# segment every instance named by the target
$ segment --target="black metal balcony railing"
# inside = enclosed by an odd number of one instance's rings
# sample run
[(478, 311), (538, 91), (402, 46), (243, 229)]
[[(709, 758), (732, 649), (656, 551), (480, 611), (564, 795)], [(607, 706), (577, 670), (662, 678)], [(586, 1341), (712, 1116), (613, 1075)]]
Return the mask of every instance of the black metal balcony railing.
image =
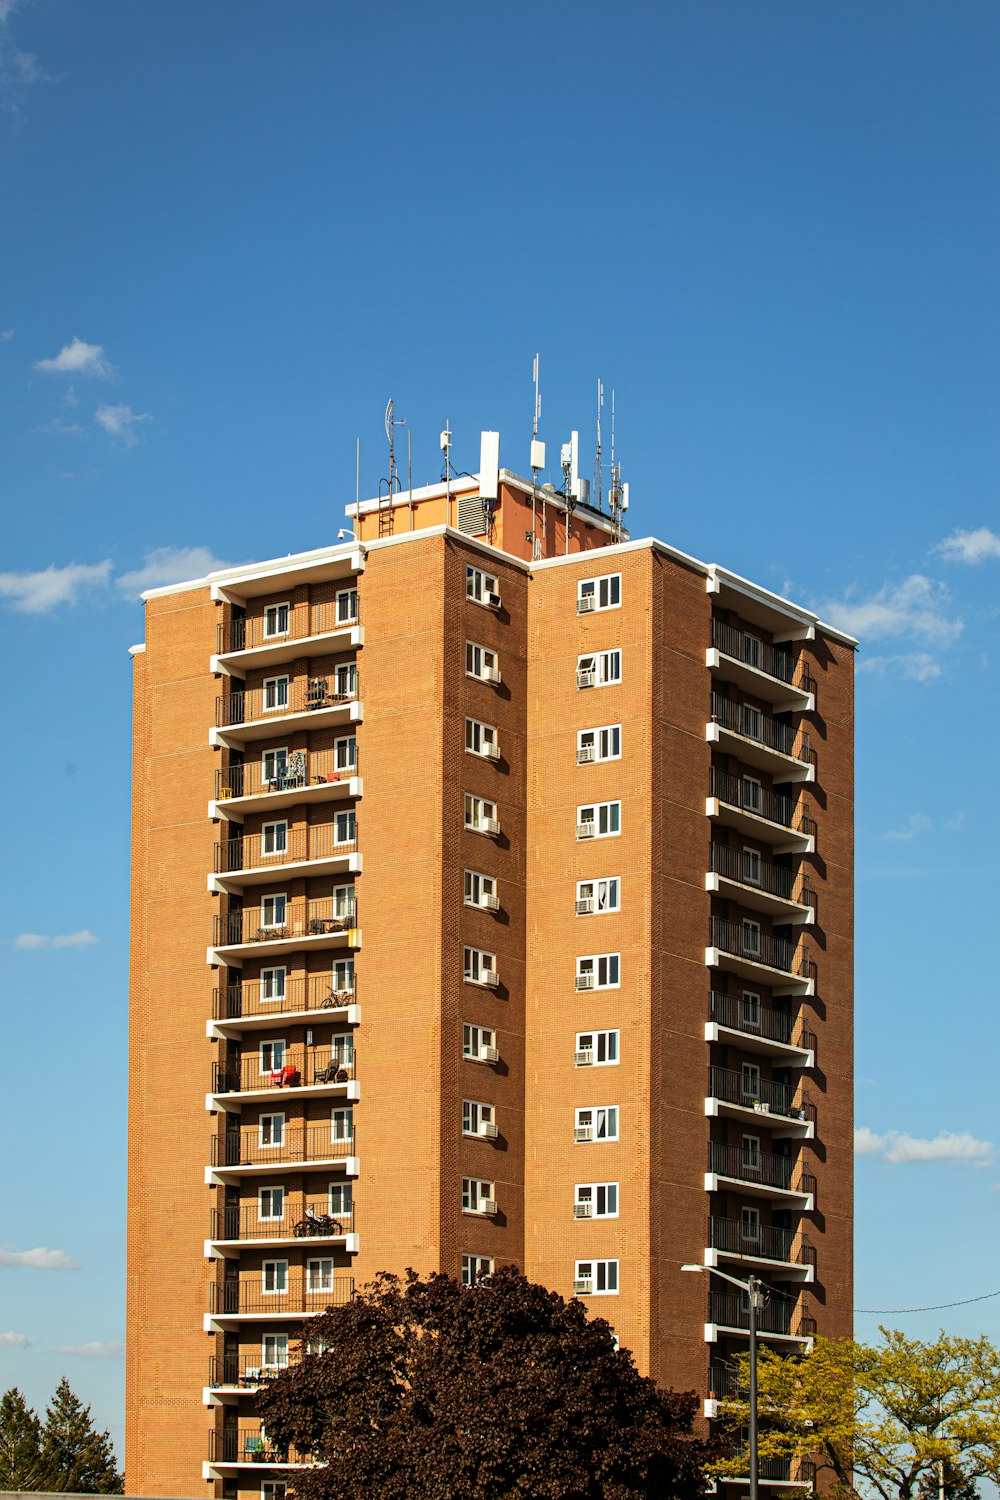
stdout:
[(795, 675), (795, 659), (791, 652), (767, 642), (761, 638), (743, 629), (712, 617), (712, 645), (722, 653), (761, 671), (791, 685)]
[(217, 841), (214, 846), (214, 870), (218, 875), (257, 868), (279, 869), (288, 864), (350, 855), (357, 850), (357, 838), (338, 839), (336, 821), (308, 826), (291, 826), (281, 825), (261, 834), (248, 834)]
[(805, 835), (816, 833), (816, 824), (804, 808), (798, 808), (791, 795), (771, 790), (752, 777), (740, 775), (712, 766), (710, 780), (710, 795), (735, 808)]
[(286, 630), (275, 630), (275, 622), (264, 615), (242, 617), (217, 626), (217, 654), (258, 648), (330, 633), (359, 624), (360, 599), (353, 592), (345, 590), (346, 597), (337, 601), (289, 609)]
[(785, 1117), (804, 1121), (813, 1117), (815, 1112), (807, 1093), (803, 1092), (800, 1102), (795, 1102), (795, 1088), (790, 1085), (761, 1078), (755, 1074), (749, 1075), (741, 1070), (709, 1067), (709, 1093), (712, 1098), (749, 1109), (758, 1109)]
[(350, 678), (338, 678), (335, 672), (326, 677), (318, 678), (292, 677), (281, 679), (282, 685), (276, 690), (273, 686), (249, 689), (237, 689), (216, 698), (216, 727), (224, 728), (295, 713), (347, 705), (359, 697), (357, 673)]
[(355, 1155), (355, 1133), (336, 1138), (330, 1124), (294, 1127), (287, 1121), (282, 1135), (276, 1143), (262, 1141), (260, 1127), (225, 1132), (211, 1139), (211, 1165), (223, 1168), (263, 1165), (270, 1167), (317, 1162), (340, 1161)]
[(225, 914), (213, 916), (213, 946), (224, 946), (348, 932), (358, 926), (356, 901), (339, 898), (287, 901), (283, 907), (271, 906), (234, 908)]
[(244, 980), (231, 983), (226, 989), (216, 988), (213, 992), (213, 1020), (247, 1019), (262, 1016), (278, 1016), (285, 1013), (318, 1012), (343, 1008), (356, 1002), (355, 978), (352, 972), (312, 976), (306, 979), (284, 978), (284, 988), (275, 994), (274, 980), (264, 986), (260, 980)]
[(815, 758), (806, 729), (797, 734), (794, 727), (755, 707), (717, 693), (711, 693), (711, 716), (713, 721), (728, 730), (777, 752), (807, 764), (814, 764)]
[[(709, 1295), (709, 1305), (710, 1321), (723, 1326), (749, 1330), (749, 1298), (738, 1292), (712, 1290)], [(757, 1311), (757, 1327), (760, 1332), (787, 1334), (792, 1332), (794, 1304), (783, 1297), (772, 1296), (769, 1302)]]
[[(807, 1460), (798, 1460), (794, 1466), (788, 1458), (763, 1457), (758, 1459), (758, 1479), (766, 1483), (794, 1483), (803, 1487), (815, 1486), (816, 1464)], [(718, 1479), (723, 1483), (730, 1482), (747, 1484), (749, 1473), (749, 1452), (745, 1450), (738, 1455), (742, 1465), (737, 1473), (719, 1475)], [(737, 1399), (746, 1400), (747, 1394), (741, 1391)]]
[(792, 1157), (764, 1150), (748, 1151), (745, 1144), (739, 1145), (710, 1141), (708, 1145), (708, 1172), (749, 1183), (785, 1191), (808, 1192), (814, 1188), (802, 1185), (809, 1174), (801, 1171), (796, 1178)]
[(212, 1284), (210, 1288), (210, 1314), (233, 1315), (248, 1313), (269, 1313), (279, 1318), (324, 1311), (329, 1306), (346, 1304), (353, 1298), (354, 1278), (346, 1275), (335, 1275), (322, 1286), (308, 1282), (303, 1268), (291, 1268), (285, 1291), (275, 1291), (260, 1277), (249, 1277)]
[(275, 1218), (261, 1218), (258, 1205), (230, 1206), (212, 1210), (210, 1239), (215, 1240), (240, 1241), (295, 1238), (305, 1240), (350, 1234), (353, 1228), (353, 1214), (351, 1210), (334, 1214), (329, 1213), (329, 1200), (325, 1196), (293, 1204), (286, 1200), (283, 1214)]
[(792, 1230), (768, 1225), (748, 1224), (743, 1221), (712, 1216), (709, 1220), (709, 1246), (718, 1250), (747, 1257), (803, 1265), (815, 1265), (815, 1250), (807, 1236), (801, 1235)]
[(710, 945), (730, 955), (754, 962), (794, 975), (801, 974), (803, 961), (797, 954), (796, 943), (761, 930), (759, 924), (715, 916), (710, 917)]
[(277, 1366), (263, 1366), (261, 1354), (251, 1355), (210, 1356), (208, 1382), (210, 1388), (215, 1389), (222, 1387), (253, 1389), (280, 1374), (287, 1365)]
[(328, 1047), (308, 1047), (288, 1047), (278, 1056), (263, 1057), (256, 1051), (235, 1062), (213, 1064), (213, 1093), (225, 1093), (269, 1089), (278, 1090), (324, 1083), (345, 1084), (355, 1077), (355, 1061), (353, 1053), (340, 1053)]
[(733, 848), (713, 842), (711, 846), (711, 872), (782, 899), (793, 900), (795, 878), (791, 870), (776, 864), (751, 851)]
[(215, 800), (263, 795), (274, 792), (299, 789), (315, 785), (339, 783), (359, 774), (359, 755), (356, 743), (338, 750), (295, 752), (283, 766), (276, 769), (261, 759), (256, 759), (224, 769), (218, 768), (215, 773)]
[(213, 1464), (231, 1464), (256, 1463), (266, 1466), (294, 1464), (299, 1465), (310, 1465), (316, 1462), (314, 1458), (301, 1452), (293, 1447), (280, 1447), (267, 1437), (259, 1423), (252, 1426), (209, 1431), (209, 1462)]
[[(718, 1024), (745, 1034), (791, 1046), (796, 1032), (796, 1023), (788, 1012), (770, 1006), (754, 998), (747, 999), (741, 994), (730, 994), (713, 990), (710, 994), (710, 1019)], [(800, 1023), (796, 1045), (807, 1048), (816, 1040), (804, 1023)]]

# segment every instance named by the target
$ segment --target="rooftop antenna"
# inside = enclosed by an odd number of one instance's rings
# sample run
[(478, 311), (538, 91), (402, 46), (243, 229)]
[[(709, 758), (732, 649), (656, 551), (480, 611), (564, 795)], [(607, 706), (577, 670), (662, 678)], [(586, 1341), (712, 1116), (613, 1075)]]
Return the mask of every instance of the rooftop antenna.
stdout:
[(597, 509), (603, 511), (603, 481), (601, 413), (604, 402), (604, 389), (602, 381), (598, 378), (597, 383), (597, 441), (594, 473)]
[(450, 454), (452, 443), (452, 435), (449, 422), (446, 417), (446, 424), (440, 435), (440, 444), (441, 450), (444, 454), (444, 478), (446, 486), (446, 524), (452, 526), (451, 501), (451, 465)]
[(538, 535), (536, 515), (536, 496), (539, 486), (539, 475), (545, 466), (545, 444), (537, 438), (542, 408), (539, 380), (540, 356), (537, 352), (533, 362), (534, 400), (533, 433), (530, 452), (530, 464), (533, 475), (532, 510), (532, 529), (528, 539), (532, 548), (532, 558), (536, 561), (543, 557), (547, 522), (544, 491), (542, 491), (542, 514), (541, 539)]
[(385, 413), (385, 429), (389, 446), (389, 476), (379, 480), (378, 531), (379, 537), (392, 535), (394, 527), (393, 496), (401, 490), (401, 482), (396, 472), (394, 432), (396, 426), (407, 426), (405, 420), (394, 418), (394, 400), (390, 396)]
[(621, 481), (621, 469), (615, 458), (615, 393), (613, 387), (611, 395), (611, 479), (609, 497), (612, 525), (612, 544), (619, 544), (623, 539), (623, 515), (629, 504), (629, 485)]

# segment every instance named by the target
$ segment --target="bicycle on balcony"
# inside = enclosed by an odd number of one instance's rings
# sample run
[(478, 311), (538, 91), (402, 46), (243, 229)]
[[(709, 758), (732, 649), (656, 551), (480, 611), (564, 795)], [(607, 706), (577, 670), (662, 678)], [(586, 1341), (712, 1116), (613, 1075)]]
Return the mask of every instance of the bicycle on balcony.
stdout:
[(293, 1226), (293, 1233), (294, 1237), (327, 1236), (341, 1235), (344, 1231), (342, 1223), (328, 1214), (318, 1214), (307, 1208), (304, 1217)]

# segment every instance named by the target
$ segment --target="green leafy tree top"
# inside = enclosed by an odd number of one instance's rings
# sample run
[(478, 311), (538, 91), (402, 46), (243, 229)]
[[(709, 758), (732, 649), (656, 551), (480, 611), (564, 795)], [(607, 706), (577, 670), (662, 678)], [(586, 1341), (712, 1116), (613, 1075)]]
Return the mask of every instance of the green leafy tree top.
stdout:
[(702, 1500), (707, 1446), (689, 1436), (698, 1401), (693, 1393), (662, 1392), (636, 1370), (630, 1353), (616, 1348), (611, 1328), (603, 1319), (590, 1319), (581, 1303), (562, 1298), (506, 1267), (470, 1289), (440, 1273), (421, 1280), (411, 1271), (404, 1280), (384, 1274), (349, 1303), (310, 1322), (310, 1338), (328, 1346), (323, 1354), (306, 1353), (260, 1393), (258, 1409), (275, 1446), (311, 1453), (326, 1466), (296, 1473), (297, 1500), (399, 1500), (419, 1494), (423, 1500), (522, 1500), (629, 1500), (642, 1496)]

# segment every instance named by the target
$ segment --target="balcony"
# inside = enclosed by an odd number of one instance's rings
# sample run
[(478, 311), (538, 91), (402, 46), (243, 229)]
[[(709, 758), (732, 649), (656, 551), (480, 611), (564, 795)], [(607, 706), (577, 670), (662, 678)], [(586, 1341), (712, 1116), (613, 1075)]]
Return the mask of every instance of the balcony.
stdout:
[(793, 796), (764, 787), (754, 776), (736, 774), (714, 766), (710, 770), (710, 790), (706, 806), (707, 814), (721, 823), (773, 847), (775, 853), (791, 852), (812, 853), (815, 848), (816, 823)]
[(253, 1425), (219, 1431), (209, 1430), (208, 1464), (214, 1468), (253, 1465), (261, 1467), (298, 1468), (311, 1466), (317, 1462), (312, 1456), (303, 1454), (291, 1447), (278, 1448), (266, 1436), (259, 1422)]
[[(815, 1487), (816, 1465), (806, 1460), (799, 1460), (794, 1465), (790, 1459), (767, 1457), (758, 1459), (758, 1479), (761, 1485), (771, 1488), (792, 1487), (799, 1489), (811, 1490)], [(744, 1401), (748, 1400), (748, 1391), (735, 1385), (735, 1373), (729, 1366), (713, 1364), (711, 1368), (713, 1385), (717, 1380), (721, 1391), (725, 1384), (724, 1372), (729, 1370), (732, 1377), (732, 1393), (715, 1399), (736, 1399)], [(740, 1456), (743, 1468), (740, 1474), (723, 1474), (715, 1476), (716, 1484), (749, 1486), (749, 1452), (743, 1452)]]
[(278, 1144), (263, 1143), (259, 1126), (245, 1127), (212, 1137), (210, 1175), (222, 1178), (243, 1175), (257, 1175), (283, 1167), (328, 1169), (332, 1167), (347, 1168), (355, 1158), (355, 1138), (353, 1133), (335, 1139), (330, 1122), (312, 1126), (300, 1121), (287, 1121), (283, 1136)]
[(285, 879), (300, 874), (310, 877), (326, 874), (353, 873), (360, 869), (356, 838), (338, 839), (336, 823), (328, 822), (310, 826), (278, 825), (279, 832), (240, 835), (215, 842), (213, 868), (225, 889), (273, 882), (278, 875)]
[(361, 796), (363, 788), (359, 775), (359, 756), (356, 742), (351, 750), (305, 751), (291, 752), (284, 767), (274, 774), (265, 774), (264, 759), (256, 759), (215, 771), (214, 799), (209, 808), (209, 816), (240, 820), (246, 812), (263, 810), (270, 811), (294, 805), (352, 799)]
[(341, 947), (360, 948), (361, 938), (357, 923), (357, 908), (354, 901), (344, 902), (335, 898), (288, 901), (280, 908), (274, 906), (241, 908), (213, 917), (213, 951), (209, 955), (209, 963), (223, 963), (258, 954), (282, 953), (307, 948), (327, 949)]
[[(739, 1292), (712, 1290), (709, 1294), (709, 1322), (720, 1329), (749, 1332), (749, 1301)], [(767, 1305), (757, 1311), (757, 1331), (764, 1336), (796, 1337), (792, 1329), (797, 1329), (798, 1323), (794, 1302), (773, 1294)]]
[(706, 1255), (706, 1264), (716, 1264), (719, 1257), (729, 1260), (780, 1266), (787, 1272), (801, 1274), (804, 1281), (813, 1281), (817, 1254), (807, 1236), (793, 1230), (768, 1225), (752, 1224), (739, 1220), (711, 1216), (709, 1220), (708, 1250), (711, 1260)]
[(261, 1365), (261, 1354), (236, 1356), (212, 1356), (209, 1361), (208, 1390), (212, 1392), (233, 1393), (244, 1391), (254, 1391), (287, 1369), (287, 1365), (267, 1366)]
[(216, 698), (216, 728), (210, 732), (210, 743), (234, 746), (286, 733), (295, 728), (309, 729), (358, 722), (362, 717), (356, 673), (339, 690), (335, 673), (329, 677), (308, 679), (299, 677), (291, 678), (277, 693), (271, 688), (237, 689)]
[(216, 657), (211, 664), (211, 671), (217, 671), (222, 664), (237, 670), (278, 664), (320, 652), (327, 654), (350, 649), (363, 644), (363, 633), (360, 627), (360, 602), (356, 590), (344, 590), (342, 598), (336, 601), (289, 609), (286, 630), (276, 630), (274, 620), (264, 615), (246, 616), (217, 626)]
[(351, 1024), (356, 1024), (360, 1016), (351, 1013), (356, 1008), (356, 993), (353, 973), (311, 976), (307, 978), (285, 978), (283, 991), (275, 994), (272, 982), (266, 989), (259, 980), (237, 982), (213, 989), (212, 1017), (220, 1025), (210, 1027), (210, 1035), (217, 1035), (269, 1027), (274, 1022), (320, 1014), (325, 1018), (339, 1018), (338, 1012)]
[(242, 1246), (258, 1246), (302, 1243), (304, 1247), (319, 1243), (345, 1245), (349, 1251), (357, 1248), (353, 1233), (353, 1212), (330, 1214), (328, 1197), (324, 1196), (292, 1205), (286, 1199), (284, 1215), (273, 1219), (261, 1219), (257, 1203), (242, 1207), (232, 1206), (212, 1210), (209, 1243), (210, 1251), (215, 1254), (224, 1254), (227, 1249), (237, 1251)]
[(353, 1298), (354, 1278), (347, 1275), (333, 1275), (322, 1288), (308, 1283), (304, 1267), (294, 1266), (289, 1268), (289, 1278), (285, 1291), (268, 1290), (260, 1276), (248, 1276), (211, 1284), (209, 1319), (214, 1321), (224, 1318), (233, 1319), (245, 1316), (254, 1318), (279, 1320), (315, 1315), (332, 1306), (345, 1304)]
[(812, 1211), (816, 1180), (791, 1157), (755, 1148), (748, 1150), (746, 1143), (738, 1146), (712, 1140), (708, 1144), (708, 1169), (705, 1179), (705, 1190), (711, 1192), (720, 1191), (737, 1184), (742, 1194), (794, 1203), (806, 1212)]
[(779, 1126), (782, 1135), (794, 1134), (806, 1139), (815, 1135), (815, 1107), (804, 1090), (799, 1101), (795, 1100), (796, 1091), (793, 1086), (761, 1078), (755, 1069), (750, 1076), (743, 1070), (709, 1067), (708, 1095), (705, 1102), (706, 1115), (745, 1119), (749, 1116), (763, 1116), (761, 1123)]
[(710, 848), (710, 871), (706, 877), (706, 890), (738, 900), (748, 908), (774, 915), (787, 923), (811, 924), (814, 917), (812, 888), (806, 876), (797, 879), (792, 871), (760, 855), (756, 850), (732, 847), (713, 841)]
[(730, 994), (713, 990), (710, 995), (710, 1020), (706, 1024), (706, 1040), (710, 1042), (736, 1042), (743, 1050), (782, 1057), (797, 1066), (808, 1068), (814, 1065), (815, 1036), (802, 1019), (795, 1020), (788, 1011), (766, 1005), (754, 995)]
[(764, 770), (785, 781), (813, 781), (815, 777), (814, 758), (806, 730), (800, 730), (751, 705), (713, 692), (711, 696), (711, 718), (706, 731), (707, 740), (739, 758), (748, 765)]
[(257, 1098), (290, 1091), (354, 1096), (349, 1086), (355, 1077), (355, 1060), (352, 1054), (345, 1057), (327, 1047), (298, 1047), (286, 1048), (272, 1067), (263, 1068), (260, 1052), (252, 1052), (237, 1063), (213, 1063), (212, 1095), (216, 1097), (237, 1094)]
[(784, 990), (811, 993), (814, 985), (813, 968), (808, 946), (762, 931), (758, 923), (744, 919), (732, 919), (712, 915), (710, 919), (709, 945), (706, 949), (706, 964), (711, 967), (722, 968), (764, 984), (781, 986)]
[(733, 683), (754, 697), (773, 703), (779, 711), (810, 712), (815, 704), (815, 683), (804, 662), (799, 662), (789, 650), (764, 641), (759, 635), (712, 617), (712, 647), (706, 654), (706, 663), (717, 679)]

